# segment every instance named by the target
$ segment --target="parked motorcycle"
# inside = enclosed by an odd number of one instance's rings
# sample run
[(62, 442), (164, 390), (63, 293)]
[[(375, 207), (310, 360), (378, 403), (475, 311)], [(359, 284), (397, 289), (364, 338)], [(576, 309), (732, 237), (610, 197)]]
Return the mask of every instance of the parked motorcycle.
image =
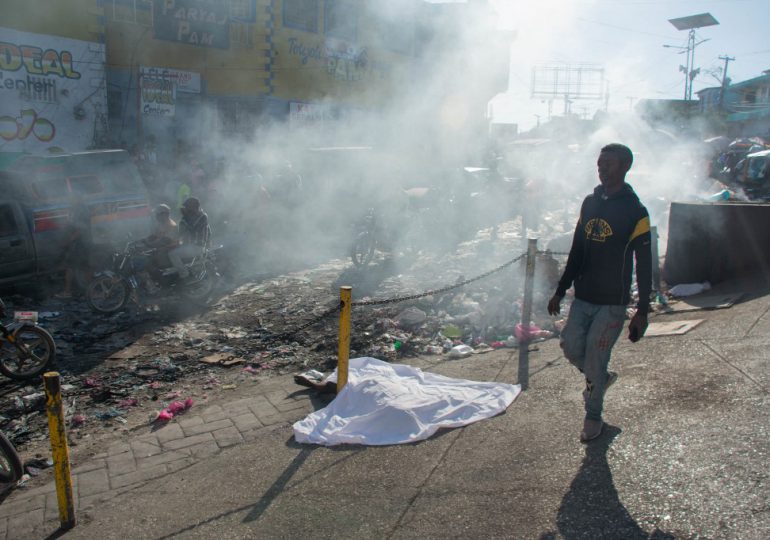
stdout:
[[(54, 340), (48, 332), (37, 324), (37, 312), (16, 312), (13, 322), (7, 324), (0, 323), (0, 372), (13, 380), (27, 380), (35, 378), (42, 374), (55, 361), (56, 351)], [(0, 299), (0, 317), (6, 317), (5, 305)]]
[[(141, 291), (151, 295), (164, 294), (177, 294), (194, 301), (202, 302), (208, 299), (213, 291), (219, 276), (216, 261), (218, 249), (212, 250), (205, 250), (186, 264), (190, 274), (190, 278), (182, 280), (174, 268), (158, 268), (149, 262), (156, 250), (144, 248), (141, 242), (128, 242), (122, 252), (113, 254), (112, 269), (97, 273), (86, 290), (86, 301), (93, 310), (106, 314), (113, 313), (124, 308), (131, 298), (139, 304)], [(158, 290), (154, 290), (153, 284), (157, 284)]]
[(425, 249), (434, 248), (441, 250), (455, 248), (460, 238), (460, 231), (456, 230), (457, 221), (453, 217), (453, 200), (447, 196), (441, 196), (435, 189), (423, 187), (402, 190), (400, 202), (387, 207), (381, 204), (379, 208), (369, 207), (359, 221), (354, 224), (354, 240), (350, 250), (351, 259), (356, 267), (364, 267), (371, 263), (377, 251), (393, 254), (397, 252), (405, 254), (416, 254)]
[(21, 459), (13, 445), (7, 437), (0, 431), (0, 483), (7, 484), (13, 484), (19, 480), (23, 474), (23, 465)]

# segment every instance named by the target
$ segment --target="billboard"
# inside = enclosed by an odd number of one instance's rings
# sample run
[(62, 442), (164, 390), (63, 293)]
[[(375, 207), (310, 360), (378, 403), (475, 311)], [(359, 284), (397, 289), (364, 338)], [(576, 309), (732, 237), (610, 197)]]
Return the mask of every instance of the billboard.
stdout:
[(103, 44), (47, 35), (24, 32), (0, 27), (0, 152), (38, 152), (57, 149), (71, 151), (84, 150), (95, 146), (102, 137), (106, 136), (106, 120), (105, 49)]
[(220, 0), (154, 0), (153, 5), (153, 28), (155, 38), (204, 47), (229, 48), (229, 2), (224, 2)]

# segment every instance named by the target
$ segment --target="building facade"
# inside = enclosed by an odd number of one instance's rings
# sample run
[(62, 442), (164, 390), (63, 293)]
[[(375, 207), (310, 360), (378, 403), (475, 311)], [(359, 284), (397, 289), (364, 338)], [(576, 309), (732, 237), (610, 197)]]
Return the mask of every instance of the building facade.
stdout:
[(0, 24), (0, 153), (74, 151), (106, 146), (108, 138), (103, 12), (94, 0), (68, 0), (64, 2), (51, 2), (44, 0), (4, 0)]
[(699, 100), (700, 111), (705, 114), (718, 114), (723, 116), (730, 136), (739, 137), (760, 136), (770, 140), (770, 70), (765, 70), (761, 76), (744, 81), (722, 87), (705, 88), (697, 93)]
[(171, 161), (179, 158), (180, 147), (196, 148), (215, 137), (252, 137), (261, 126), (280, 123), (297, 130), (355, 122), (356, 117), (382, 118), (415, 138), (454, 138), (455, 147), (488, 131), (487, 102), (498, 92), (507, 90), (509, 40), (493, 32), (494, 18), (486, 0), (472, 0), (465, 4), (432, 4), (419, 0), (114, 0), (4, 0), (0, 32), (0, 86), (5, 96), (0, 102), (0, 151), (78, 150), (103, 147), (150, 148), (153, 156)]

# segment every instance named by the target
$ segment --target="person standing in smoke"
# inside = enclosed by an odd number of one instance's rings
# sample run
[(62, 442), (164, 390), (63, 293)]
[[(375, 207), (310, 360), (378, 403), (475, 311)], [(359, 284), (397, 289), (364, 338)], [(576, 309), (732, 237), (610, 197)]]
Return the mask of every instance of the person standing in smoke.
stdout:
[(177, 271), (181, 279), (188, 279), (190, 274), (188, 269), (183, 262), (183, 258), (193, 258), (201, 254), (209, 244), (211, 232), (208, 221), (208, 215), (202, 211), (199, 199), (190, 196), (183, 204), (181, 208), (182, 218), (179, 223), (179, 234), (180, 246), (168, 252), (168, 256), (173, 266)]
[(76, 273), (81, 272), (90, 280), (91, 255), (93, 250), (92, 216), (90, 207), (85, 203), (80, 195), (76, 195), (72, 200), (69, 214), (70, 222), (67, 231), (67, 237), (65, 245), (63, 258), (65, 267), (65, 275), (64, 290), (56, 295), (57, 298), (68, 299), (72, 297)]
[(560, 344), (567, 359), (584, 374), (586, 386), (584, 393), (585, 417), (580, 442), (587, 442), (601, 435), (603, 425), (602, 414), (605, 391), (617, 380), (617, 373), (608, 370), (611, 350), (622, 330), (629, 301), (632, 276), (632, 254), (635, 255), (639, 298), (635, 313), (630, 322), (628, 338), (633, 342), (639, 341), (646, 331), (652, 281), (651, 239), (649, 214), (629, 184), (625, 183), (625, 177), (633, 162), (633, 154), (628, 147), (615, 143), (602, 148), (597, 162), (600, 184), (583, 202), (565, 270), (547, 307), (550, 315), (560, 313), (560, 302), (574, 282), (575, 299), (571, 306), (566, 326), (562, 332)]

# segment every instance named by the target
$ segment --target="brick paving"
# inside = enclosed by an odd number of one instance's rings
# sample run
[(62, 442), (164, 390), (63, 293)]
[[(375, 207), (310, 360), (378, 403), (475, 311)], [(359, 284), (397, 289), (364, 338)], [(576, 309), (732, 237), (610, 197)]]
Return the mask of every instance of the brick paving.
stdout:
[[(72, 470), (76, 513), (110, 499), (119, 494), (141, 486), (148, 481), (171, 474), (232, 446), (255, 440), (262, 431), (279, 424), (291, 423), (303, 417), (313, 409), (308, 393), (292, 394), (298, 388), (287, 382), (290, 378), (283, 378), (288, 386), (275, 390), (280, 381), (265, 385), (264, 393), (218, 405), (211, 405), (191, 410), (183, 416), (147, 433), (132, 436), (132, 438), (111, 443), (104, 452), (79, 465)], [(0, 506), (0, 540), (31, 538), (34, 529), (40, 530), (41, 525), (53, 532), (58, 526), (58, 507), (54, 483), (52, 479), (45, 485), (35, 488), (14, 490)]]

